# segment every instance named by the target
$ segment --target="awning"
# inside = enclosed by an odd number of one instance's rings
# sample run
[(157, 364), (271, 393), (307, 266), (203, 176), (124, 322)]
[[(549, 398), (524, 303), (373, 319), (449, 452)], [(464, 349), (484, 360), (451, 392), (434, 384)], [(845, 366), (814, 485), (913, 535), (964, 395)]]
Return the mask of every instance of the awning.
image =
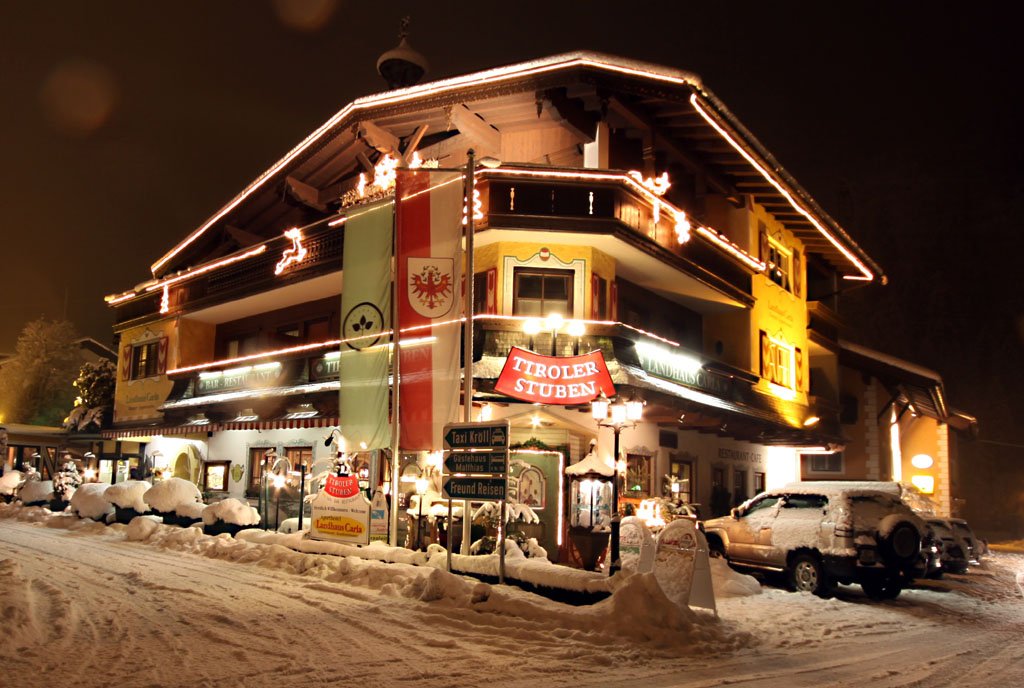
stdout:
[(190, 434), (236, 430), (280, 430), (333, 427), (338, 425), (338, 417), (317, 417), (300, 419), (287, 419), (199, 424), (167, 425), (104, 430), (101, 436), (105, 439), (118, 439), (159, 435), (181, 436)]

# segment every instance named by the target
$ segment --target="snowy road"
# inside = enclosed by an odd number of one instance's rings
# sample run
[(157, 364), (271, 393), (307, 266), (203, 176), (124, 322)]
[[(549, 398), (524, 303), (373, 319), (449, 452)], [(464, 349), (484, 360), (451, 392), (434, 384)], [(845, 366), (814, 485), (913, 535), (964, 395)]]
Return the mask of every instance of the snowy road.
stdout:
[(618, 595), (598, 608), (574, 609), (516, 591), (466, 583), (429, 568), (299, 554), (278, 546), (256, 545), (168, 529), (141, 541), (127, 541), (125, 526), (105, 526), (59, 517), (21, 521), (0, 513), (0, 685), (37, 686), (385, 686), (534, 686), (853, 686), (1024, 686), (1024, 603), (1013, 576), (1024, 568), (1024, 555), (997, 554), (983, 568), (925, 590), (908, 590), (896, 602), (868, 602), (856, 588), (844, 589), (839, 599), (825, 600), (768, 589), (763, 594), (719, 600), (721, 621), (698, 615), (675, 641), (642, 624), (634, 625), (647, 640), (629, 635), (643, 601)]

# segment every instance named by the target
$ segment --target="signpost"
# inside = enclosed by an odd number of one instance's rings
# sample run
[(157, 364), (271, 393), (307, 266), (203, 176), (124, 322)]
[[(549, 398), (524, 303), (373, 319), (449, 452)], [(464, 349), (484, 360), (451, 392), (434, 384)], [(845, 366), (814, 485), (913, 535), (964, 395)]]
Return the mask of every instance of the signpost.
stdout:
[[(509, 424), (507, 420), (499, 422), (454, 423), (444, 426), (444, 446), (445, 450), (443, 492), (450, 504), (452, 499), (465, 500), (463, 519), (466, 524), (471, 516), (468, 509), (470, 501), (500, 501), (498, 536), (499, 560), (499, 583), (504, 583), (505, 555), (504, 547), (505, 529), (505, 501), (507, 497), (508, 473)], [(451, 521), (449, 517), (448, 568), (451, 571), (452, 534)]]

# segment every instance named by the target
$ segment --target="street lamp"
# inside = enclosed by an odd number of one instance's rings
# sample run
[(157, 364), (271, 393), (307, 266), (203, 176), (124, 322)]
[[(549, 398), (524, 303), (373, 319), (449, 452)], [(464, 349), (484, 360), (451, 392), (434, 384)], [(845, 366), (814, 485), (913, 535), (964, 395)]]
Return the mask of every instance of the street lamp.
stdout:
[(620, 434), (622, 429), (635, 427), (642, 418), (645, 401), (633, 398), (626, 400), (617, 397), (613, 403), (603, 392), (592, 402), (592, 417), (596, 420), (599, 427), (610, 427), (614, 434), (613, 457), (613, 476), (610, 567), (608, 575), (614, 575), (621, 567), (619, 552), (619, 539), (621, 519), (618, 508), (619, 478), (620, 469), (619, 460), (619, 452)]
[(551, 332), (550, 356), (557, 356), (557, 342), (558, 334), (564, 330), (570, 336), (574, 338), (574, 355), (578, 355), (580, 339), (585, 334), (585, 326), (582, 321), (574, 320), (566, 320), (562, 314), (556, 312), (550, 314), (543, 319), (537, 318), (529, 318), (523, 324), (523, 330), (530, 338), (529, 348), (535, 351), (534, 340), (535, 336), (543, 331)]

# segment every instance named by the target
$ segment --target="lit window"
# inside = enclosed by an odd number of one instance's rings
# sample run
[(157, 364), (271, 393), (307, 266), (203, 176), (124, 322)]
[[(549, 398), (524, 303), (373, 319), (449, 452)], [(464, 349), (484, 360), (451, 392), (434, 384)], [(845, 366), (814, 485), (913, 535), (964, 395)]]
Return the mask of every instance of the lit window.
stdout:
[(770, 237), (768, 237), (768, 276), (770, 280), (788, 291), (792, 291), (792, 283), (791, 279), (792, 269), (792, 253), (780, 243)]
[(573, 288), (574, 270), (516, 268), (514, 274), (514, 314), (519, 315), (544, 317), (553, 313), (558, 313), (566, 317), (571, 317), (573, 313)]
[(132, 356), (131, 367), (131, 380), (153, 377), (158, 374), (158, 361), (159, 341), (154, 341), (143, 344), (133, 346), (131, 356)]

